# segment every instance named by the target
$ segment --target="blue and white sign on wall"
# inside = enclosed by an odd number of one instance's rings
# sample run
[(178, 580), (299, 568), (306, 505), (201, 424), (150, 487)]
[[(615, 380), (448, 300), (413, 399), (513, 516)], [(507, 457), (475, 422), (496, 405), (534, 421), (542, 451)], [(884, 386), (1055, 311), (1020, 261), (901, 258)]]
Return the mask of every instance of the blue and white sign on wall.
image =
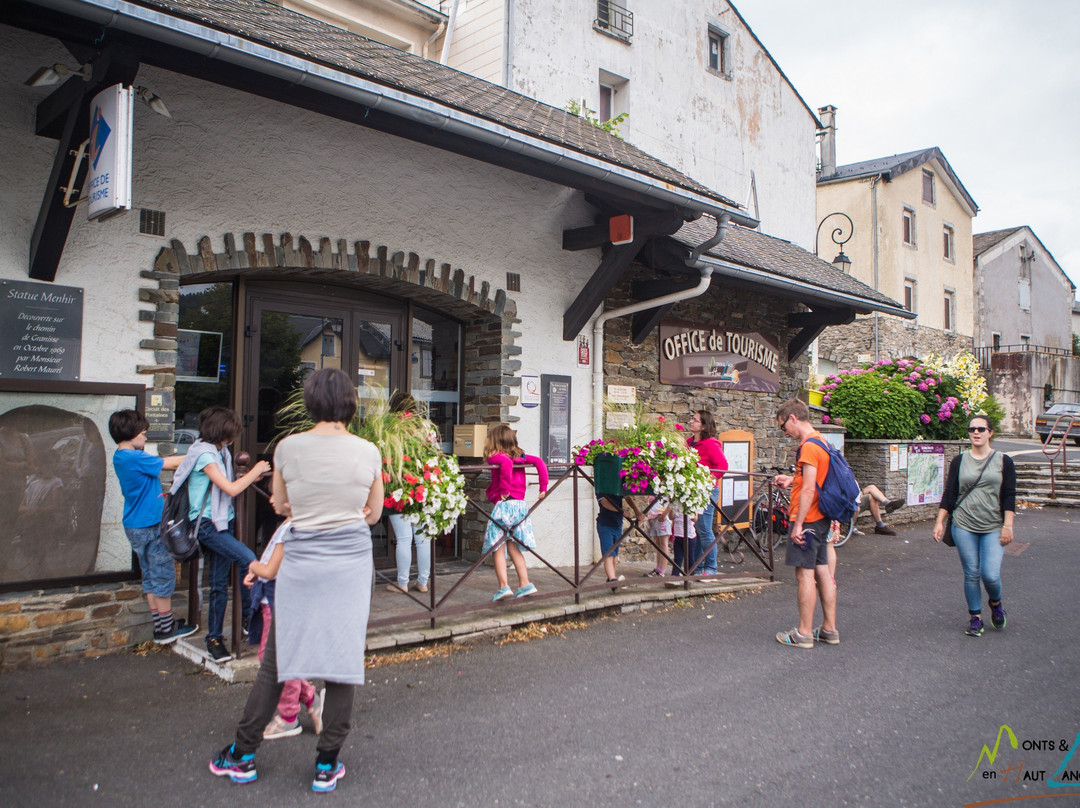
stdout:
[(89, 198), (88, 218), (94, 220), (131, 208), (131, 174), (133, 127), (133, 90), (116, 84), (99, 93), (92, 101), (89, 146), (90, 167), (84, 193)]

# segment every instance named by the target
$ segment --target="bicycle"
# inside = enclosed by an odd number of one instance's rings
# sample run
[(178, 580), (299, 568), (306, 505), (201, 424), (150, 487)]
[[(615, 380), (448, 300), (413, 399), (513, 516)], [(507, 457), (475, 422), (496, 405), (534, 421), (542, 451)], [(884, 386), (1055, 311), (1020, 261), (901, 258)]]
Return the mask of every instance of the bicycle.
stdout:
[[(789, 512), (790, 508), (790, 499), (786, 490), (776, 486), (766, 486), (754, 499), (752, 517), (750, 523), (750, 532), (762, 552), (768, 552), (769, 518), (771, 504), (773, 521), (772, 546), (774, 551), (786, 537), (790, 528)], [(767, 474), (794, 474), (795, 470), (794, 466), (784, 467), (762, 467), (761, 472)]]

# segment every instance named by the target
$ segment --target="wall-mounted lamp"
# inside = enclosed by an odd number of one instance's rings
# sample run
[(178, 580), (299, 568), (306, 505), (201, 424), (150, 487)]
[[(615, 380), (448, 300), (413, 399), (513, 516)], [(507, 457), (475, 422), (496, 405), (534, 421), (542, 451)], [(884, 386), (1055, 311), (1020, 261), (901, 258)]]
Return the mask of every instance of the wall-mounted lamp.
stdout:
[(833, 212), (828, 214), (819, 222), (815, 236), (815, 247), (814, 254), (818, 257), (818, 240), (822, 225), (832, 217), (842, 217), (846, 222), (846, 228), (843, 222), (832, 229), (831, 240), (840, 247), (840, 252), (832, 261), (833, 265), (842, 271), (849, 272), (852, 263), (849, 257), (843, 252), (843, 246), (853, 237), (853, 223), (849, 216), (841, 212)]
[(92, 64), (81, 65), (79, 69), (73, 69), (58, 63), (51, 66), (41, 67), (29, 78), (23, 84), (33, 87), (54, 85), (71, 76), (79, 76), (85, 81), (91, 81), (93, 71)]
[(148, 88), (141, 86), (136, 86), (134, 89), (137, 96), (152, 110), (158, 114), (171, 119), (172, 117), (163, 100)]

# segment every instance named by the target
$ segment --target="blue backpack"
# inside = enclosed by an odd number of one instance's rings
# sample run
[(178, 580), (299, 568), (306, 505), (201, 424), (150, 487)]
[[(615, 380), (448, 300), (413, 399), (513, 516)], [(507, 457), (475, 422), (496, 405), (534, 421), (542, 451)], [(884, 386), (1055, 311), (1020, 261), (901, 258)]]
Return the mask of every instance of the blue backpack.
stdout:
[[(815, 443), (827, 452), (830, 460), (824, 484), (817, 486), (818, 500), (818, 508), (827, 519), (843, 522), (852, 519), (857, 511), (861, 490), (848, 463), (841, 452), (822, 440), (811, 437), (806, 441)], [(796, 462), (799, 463), (800, 447)]]

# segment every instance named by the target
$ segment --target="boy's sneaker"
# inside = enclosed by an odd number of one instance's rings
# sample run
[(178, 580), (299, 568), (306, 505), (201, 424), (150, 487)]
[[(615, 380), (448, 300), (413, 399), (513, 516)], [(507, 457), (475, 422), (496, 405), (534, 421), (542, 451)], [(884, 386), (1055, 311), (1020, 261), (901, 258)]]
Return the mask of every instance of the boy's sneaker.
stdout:
[(838, 630), (829, 631), (825, 630), (821, 627), (816, 627), (813, 631), (813, 641), (827, 644), (836, 645), (840, 643), (840, 636)]
[(662, 570), (659, 568), (655, 568), (651, 571), (647, 572), (643, 574), (643, 577), (652, 578), (662, 578), (666, 576), (666, 571)]
[(496, 602), (513, 596), (513, 590), (508, 586), (503, 586), (492, 596), (491, 601)]
[(965, 632), (967, 635), (976, 637), (981, 636), (984, 632), (984, 626), (981, 615), (971, 615), (969, 626)]
[(520, 598), (532, 595), (538, 591), (535, 585), (531, 582), (519, 588), (514, 594), (514, 598)]
[(325, 688), (318, 691), (314, 697), (312, 704), (308, 709), (309, 715), (312, 720), (315, 734), (320, 736), (323, 729), (323, 713), (325, 701)]
[(1006, 613), (1001, 602), (996, 606), (991, 605), (991, 622), (994, 628), (1000, 630), (1005, 628), (1006, 624)]
[(317, 764), (315, 777), (312, 784), (312, 791), (322, 793), (333, 791), (336, 787), (337, 781), (344, 777), (345, 773), (345, 767), (340, 761), (333, 764)]
[(232, 659), (232, 655), (227, 649), (221, 638), (208, 638), (206, 644), (208, 653), (215, 662), (224, 662)]
[(301, 734), (302, 730), (298, 717), (290, 722), (285, 720), (279, 713), (275, 713), (272, 719), (264, 730), (263, 738), (267, 740), (289, 737)]
[(241, 784), (255, 781), (257, 777), (254, 754), (241, 755), (239, 759), (233, 756), (234, 745), (230, 744), (221, 751), (209, 764), (209, 769), (215, 776), (228, 776), (232, 782)]
[(801, 635), (796, 628), (789, 631), (777, 633), (776, 637), (777, 641), (783, 645), (808, 649), (812, 649), (814, 645), (814, 637)]
[(615, 578), (607, 579), (608, 584), (612, 584), (611, 588), (612, 592), (616, 592), (621, 589), (626, 589), (627, 587), (624, 582), (625, 580), (625, 575), (620, 575)]
[(199, 625), (189, 625), (182, 619), (174, 620), (172, 632), (154, 632), (154, 642), (158, 644), (165, 645), (169, 644), (181, 638), (186, 637), (198, 631)]

